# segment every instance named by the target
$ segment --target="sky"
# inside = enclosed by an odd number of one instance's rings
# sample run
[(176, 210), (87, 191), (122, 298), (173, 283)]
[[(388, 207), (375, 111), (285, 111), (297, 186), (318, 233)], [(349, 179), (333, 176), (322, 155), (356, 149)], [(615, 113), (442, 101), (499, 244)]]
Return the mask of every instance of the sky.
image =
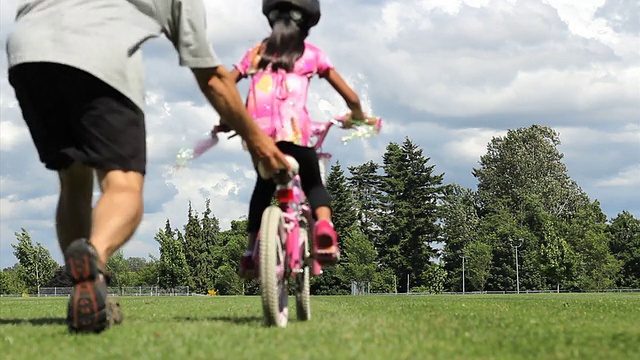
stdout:
[[(551, 127), (559, 133), (567, 171), (592, 200), (598, 200), (609, 220), (625, 210), (640, 218), (640, 1), (626, 0), (322, 0), (322, 19), (307, 39), (326, 52), (340, 74), (346, 78), (363, 100), (366, 110), (385, 119), (381, 135), (342, 144), (340, 130), (330, 133), (324, 146), (344, 168), (371, 160), (379, 162), (388, 142), (402, 142), (407, 137), (421, 148), (436, 173), (444, 173), (444, 183), (456, 183), (475, 190), (477, 182), (472, 174), (492, 137), (504, 136), (508, 130), (539, 124)], [(159, 256), (158, 245), (152, 238), (168, 217), (176, 228), (184, 225), (190, 200), (195, 211), (203, 211), (207, 197), (224, 230), (246, 213), (255, 178), (248, 156), (237, 139), (226, 140), (181, 171), (171, 173), (179, 149), (190, 145), (218, 122), (218, 116), (200, 93), (189, 70), (178, 66), (178, 57), (167, 39), (161, 37), (146, 42), (143, 48), (147, 90), (148, 171), (145, 188), (145, 215), (139, 230), (123, 249), (126, 256)], [(2, 52), (0, 66), (0, 269), (16, 263), (10, 243), (15, 242), (15, 232), (25, 227), (35, 242), (40, 242), (60, 264), (62, 260), (55, 235), (54, 217), (58, 188), (56, 173), (46, 170), (39, 161), (7, 78), (5, 42), (12, 25), (17, 0), (3, 0), (0, 4), (0, 35)], [(270, 28), (255, 0), (207, 0), (208, 36), (216, 52), (228, 68), (238, 61), (246, 50), (268, 35)], [(315, 78), (311, 85), (308, 108), (318, 122), (329, 117), (316, 106), (321, 98), (334, 104), (333, 116), (347, 111), (343, 101), (325, 81)], [(247, 89), (246, 80), (238, 85), (243, 97)]]

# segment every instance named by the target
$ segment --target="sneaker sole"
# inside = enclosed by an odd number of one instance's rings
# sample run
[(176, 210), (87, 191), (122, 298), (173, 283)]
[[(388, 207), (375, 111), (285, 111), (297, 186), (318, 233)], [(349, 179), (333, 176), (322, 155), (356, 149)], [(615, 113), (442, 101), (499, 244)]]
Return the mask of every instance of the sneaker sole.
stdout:
[(91, 249), (87, 243), (76, 241), (69, 246), (65, 258), (69, 274), (71, 277), (74, 285), (69, 301), (68, 314), (67, 319), (69, 330), (73, 332), (100, 332), (106, 329), (109, 325), (106, 305), (106, 285), (103, 280), (97, 280), (99, 272), (96, 259), (91, 252)]

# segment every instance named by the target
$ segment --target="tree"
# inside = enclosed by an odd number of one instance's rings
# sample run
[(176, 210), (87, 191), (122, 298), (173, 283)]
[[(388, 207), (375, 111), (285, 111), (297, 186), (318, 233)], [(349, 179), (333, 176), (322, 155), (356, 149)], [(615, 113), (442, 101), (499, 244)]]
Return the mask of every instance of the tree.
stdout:
[[(237, 221), (232, 221), (230, 229), (221, 233), (220, 236), (222, 245), (219, 255), (219, 266), (216, 271), (217, 273), (215, 286), (215, 290), (220, 294), (225, 295), (242, 295), (244, 291), (244, 281), (238, 276), (240, 259), (243, 254), (247, 244), (247, 221), (245, 219)], [(251, 290), (256, 294), (258, 293), (257, 284), (252, 284)], [(250, 282), (255, 283), (255, 281)]]
[(611, 253), (609, 249), (611, 239), (606, 227), (606, 217), (602, 212), (597, 201), (580, 209), (574, 218), (570, 220), (567, 237), (567, 241), (574, 247), (578, 261), (578, 285), (583, 289), (595, 289), (597, 290), (611, 288), (617, 280), (621, 264)]
[(205, 210), (202, 215), (201, 224), (203, 245), (206, 251), (202, 256), (209, 259), (204, 261), (208, 262), (208, 266), (206, 268), (206, 273), (201, 274), (204, 279), (205, 286), (207, 290), (214, 288), (218, 268), (224, 265), (223, 260), (223, 244), (220, 238), (220, 228), (219, 221), (212, 213), (210, 206), (210, 199), (205, 199)]
[(338, 271), (342, 279), (352, 282), (356, 282), (360, 286), (364, 286), (364, 284), (373, 280), (377, 267), (375, 263), (376, 257), (376, 252), (372, 244), (357, 225), (352, 225), (345, 236), (343, 243), (343, 251), (345, 255), (345, 260), (340, 263), (338, 267)]
[(565, 218), (570, 217), (586, 200), (586, 196), (575, 182), (568, 175), (566, 167), (562, 162), (564, 155), (556, 149), (561, 143), (557, 132), (547, 126), (533, 125), (531, 127), (508, 131), (506, 137), (494, 137), (487, 146), (487, 154), (480, 157), (480, 168), (473, 169), (473, 174), (478, 180), (478, 193), (481, 204), (485, 208), (490, 208), (490, 204), (501, 199), (508, 199), (506, 203), (514, 214), (522, 215), (522, 207), (526, 202), (526, 195), (537, 195), (542, 202), (543, 209), (548, 213)]
[(452, 184), (445, 188), (445, 195), (443, 201), (441, 215), (442, 230), (441, 233), (441, 239), (444, 243), (443, 255), (444, 269), (448, 275), (446, 281), (446, 287), (462, 292), (462, 271), (461, 256), (466, 245), (478, 238), (478, 234), (480, 227), (480, 217), (478, 216), (476, 196), (474, 192), (457, 184)]
[(474, 241), (466, 244), (464, 251), (468, 266), (468, 272), (466, 276), (476, 290), (483, 291), (490, 273), (490, 271), (492, 260), (492, 251), (491, 246), (481, 241)]
[[(145, 266), (140, 269), (137, 273), (137, 279), (138, 283), (134, 285), (141, 286), (145, 286), (158, 285), (159, 275), (159, 260), (154, 257), (153, 255), (149, 254), (150, 260), (146, 262)], [(183, 244), (176, 244), (180, 246)]]
[[(426, 285), (423, 286), (424, 289), (432, 294), (439, 294), (445, 291), (445, 285), (447, 278), (447, 271), (442, 263), (435, 263), (430, 265), (428, 269), (424, 273), (423, 271), (422, 277)], [(421, 290), (420, 288), (415, 290)]]
[(19, 294), (27, 292), (27, 286), (22, 279), (18, 271), (19, 264), (12, 266), (14, 267), (3, 269), (0, 273), (0, 294)]
[(379, 208), (379, 203), (377, 195), (378, 189), (380, 185), (380, 177), (377, 173), (380, 166), (372, 161), (370, 161), (359, 166), (354, 166), (347, 168), (352, 176), (347, 180), (353, 197), (356, 214), (360, 227), (369, 240), (375, 243), (375, 233), (379, 228), (376, 224), (376, 216), (380, 213)]
[(512, 245), (514, 240), (523, 239), (519, 253), (521, 259), (523, 248), (528, 247), (530, 242), (525, 241), (525, 237), (515, 216), (506, 205), (496, 202), (493, 206), (492, 210), (481, 217), (480, 227), (477, 238), (482, 240), (491, 246), (492, 250), (492, 261), (491, 274), (487, 281), (486, 290), (515, 290), (516, 286), (515, 255)]
[(18, 274), (30, 290), (36, 290), (39, 294), (39, 289), (51, 280), (55, 273), (55, 271), (59, 266), (52, 257), (48, 250), (43, 247), (40, 243), (34, 245), (27, 231), (23, 227), (20, 233), (16, 232), (17, 244), (11, 244), (14, 250), (14, 254), (19, 263)]
[(128, 257), (130, 258), (126, 258), (126, 260), (128, 267), (130, 271), (137, 274), (141, 272), (148, 264), (146, 259), (141, 257)]
[(154, 239), (160, 244), (160, 257), (158, 265), (159, 286), (165, 289), (172, 289), (178, 286), (185, 284), (189, 278), (189, 270), (183, 250), (183, 242), (181, 234), (178, 232), (177, 238), (172, 229), (169, 220), (167, 220), (164, 231), (159, 229)]
[(44, 287), (71, 287), (73, 286), (71, 277), (68, 273), (65, 265), (58, 267), (55, 271), (54, 275), (50, 281)]
[(347, 179), (338, 161), (336, 164), (332, 165), (326, 181), (326, 187), (331, 197), (332, 219), (336, 232), (341, 236), (347, 234), (349, 229), (357, 220), (357, 215), (352, 192), (347, 185)]
[(623, 211), (614, 218), (607, 230), (611, 235), (611, 239), (609, 246), (613, 256), (620, 262), (622, 267), (619, 279), (617, 285), (623, 287), (640, 288), (640, 219), (635, 218), (629, 211)]
[(111, 279), (110, 286), (117, 287), (121, 295), (122, 293), (122, 287), (130, 285), (129, 281), (130, 277), (130, 269), (128, 265), (127, 261), (124, 256), (122, 249), (120, 249), (111, 255), (106, 265), (107, 270)]
[(377, 240), (376, 248), (380, 256), (381, 264), (392, 269), (399, 278), (399, 285), (405, 288), (407, 275), (413, 276), (412, 284), (418, 286), (425, 285), (421, 275), (430, 265), (430, 259), (435, 253), (430, 244), (438, 241), (439, 229), (438, 221), (439, 217), (438, 202), (444, 194), (442, 183), (443, 175), (432, 174), (435, 166), (427, 165), (430, 159), (422, 156), (422, 151), (407, 138), (401, 146), (395, 143), (389, 143), (383, 156), (383, 174), (380, 184), (379, 199), (381, 212), (377, 222), (381, 230)]
[(493, 270), (486, 287), (495, 290), (513, 289), (513, 255), (509, 256), (512, 249), (509, 239), (524, 239), (519, 252), (521, 283), (524, 288), (539, 288), (548, 285), (558, 286), (560, 282), (574, 281), (570, 278), (576, 268), (573, 254), (580, 246), (576, 237), (574, 242), (568, 236), (569, 222), (574, 222), (584, 208), (589, 206), (589, 198), (568, 175), (566, 167), (562, 162), (563, 154), (556, 149), (560, 142), (559, 135), (551, 128), (538, 125), (508, 131), (506, 137), (494, 137), (487, 147), (487, 153), (480, 158), (480, 168), (473, 169), (473, 174), (478, 180), (477, 196), (481, 221), (481, 236), (493, 247)]
[(572, 282), (576, 275), (576, 268), (577, 258), (574, 249), (566, 240), (567, 228), (566, 221), (543, 211), (541, 208), (536, 213), (537, 219), (533, 230), (536, 236), (539, 240), (539, 247), (537, 251), (537, 263), (542, 275), (544, 276), (546, 284), (554, 286), (559, 293), (561, 287), (572, 286)]
[(212, 249), (213, 235), (208, 227), (207, 234), (204, 234), (198, 215), (192, 208), (191, 203), (189, 203), (188, 216), (187, 224), (184, 225), (184, 231), (182, 235), (184, 241), (185, 257), (189, 267), (190, 279), (189, 283), (195, 293), (203, 294), (207, 294), (209, 289), (212, 288), (215, 281), (215, 276), (214, 272), (215, 268), (214, 259), (212, 255)]
[[(338, 233), (341, 250), (341, 264), (334, 266), (328, 266), (324, 268), (322, 277), (313, 279), (312, 291), (316, 293), (335, 294), (348, 292), (347, 288), (350, 284), (343, 277), (340, 268), (345, 261), (348, 261), (348, 254), (345, 250), (346, 243), (349, 230), (357, 220), (358, 216), (353, 197), (353, 193), (347, 186), (347, 179), (338, 161), (331, 168), (327, 177), (326, 186), (328, 191), (331, 196), (332, 218), (336, 232)], [(332, 291), (330, 287), (337, 287)]]

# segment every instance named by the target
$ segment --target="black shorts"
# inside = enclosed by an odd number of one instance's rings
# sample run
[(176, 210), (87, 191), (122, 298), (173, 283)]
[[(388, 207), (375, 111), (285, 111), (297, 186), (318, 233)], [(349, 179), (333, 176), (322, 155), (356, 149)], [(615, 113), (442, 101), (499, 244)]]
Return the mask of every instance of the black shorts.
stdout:
[(107, 171), (112, 170), (134, 171), (145, 174), (146, 168), (146, 135), (144, 114), (141, 109), (115, 89), (88, 73), (69, 66), (51, 63), (25, 63), (12, 67), (9, 71), (9, 81), (12, 86), (41, 161), (51, 170), (63, 170), (75, 162), (82, 163), (93, 168)]

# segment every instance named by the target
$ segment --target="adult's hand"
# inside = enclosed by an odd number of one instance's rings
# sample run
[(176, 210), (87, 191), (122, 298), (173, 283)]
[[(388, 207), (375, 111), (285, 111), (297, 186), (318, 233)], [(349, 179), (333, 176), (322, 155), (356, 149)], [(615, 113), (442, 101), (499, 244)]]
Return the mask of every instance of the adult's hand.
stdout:
[[(275, 143), (272, 139), (262, 132), (253, 139), (245, 139), (248, 149), (251, 154), (253, 161), (263, 178), (270, 178), (273, 173), (277, 170), (282, 169), (290, 170), (290, 165), (285, 156), (277, 147)], [(262, 166), (266, 173), (267, 174), (262, 173)]]

